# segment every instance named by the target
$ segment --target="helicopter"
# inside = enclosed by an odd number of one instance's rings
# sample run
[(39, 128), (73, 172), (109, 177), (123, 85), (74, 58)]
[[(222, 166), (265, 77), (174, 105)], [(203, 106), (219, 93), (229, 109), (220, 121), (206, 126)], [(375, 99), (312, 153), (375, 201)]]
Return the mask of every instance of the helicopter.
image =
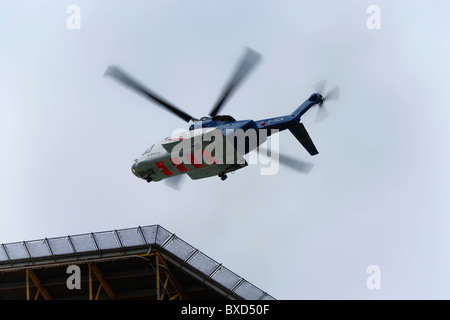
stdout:
[[(174, 177), (182, 176), (186, 174), (193, 180), (216, 176), (223, 180), (227, 179), (227, 174), (245, 167), (249, 164), (243, 156), (258, 148), (273, 134), (288, 129), (311, 156), (317, 155), (318, 151), (301, 120), (302, 115), (314, 106), (319, 106), (318, 119), (325, 118), (328, 113), (322, 108), (325, 101), (339, 98), (339, 87), (335, 87), (325, 95), (323, 91), (327, 80), (322, 80), (315, 85), (315, 92), (290, 114), (257, 120), (236, 120), (233, 116), (220, 114), (225, 104), (244, 79), (261, 59), (261, 54), (247, 46), (230, 79), (219, 96), (208, 115), (197, 119), (150, 90), (134, 79), (119, 67), (114, 65), (108, 66), (104, 75), (114, 79), (154, 102), (166, 110), (190, 124), (188, 129), (177, 133), (149, 147), (139, 158), (134, 160), (131, 170), (135, 176), (148, 182), (174, 179)], [(279, 155), (279, 161), (301, 171), (304, 163), (285, 155)]]

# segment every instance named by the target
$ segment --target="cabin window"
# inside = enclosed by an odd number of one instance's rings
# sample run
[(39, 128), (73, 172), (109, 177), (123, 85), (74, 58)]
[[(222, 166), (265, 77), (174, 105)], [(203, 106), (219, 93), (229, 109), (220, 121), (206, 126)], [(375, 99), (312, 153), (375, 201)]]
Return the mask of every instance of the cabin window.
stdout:
[(144, 155), (148, 153), (150, 153), (150, 152), (154, 146), (154, 143), (151, 147), (146, 150), (143, 154)]

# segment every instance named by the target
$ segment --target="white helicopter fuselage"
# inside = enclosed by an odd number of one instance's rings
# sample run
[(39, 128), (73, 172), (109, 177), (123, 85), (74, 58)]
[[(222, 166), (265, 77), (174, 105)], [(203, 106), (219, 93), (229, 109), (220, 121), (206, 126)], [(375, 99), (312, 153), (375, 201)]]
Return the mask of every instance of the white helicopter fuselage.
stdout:
[(234, 171), (244, 167), (248, 165), (244, 158), (234, 147), (228, 138), (223, 135), (221, 131), (216, 128), (200, 128), (198, 129), (190, 130), (168, 138), (160, 142), (155, 144), (148, 149), (136, 160), (132, 167), (132, 171), (134, 175), (149, 182), (152, 181), (159, 181), (182, 174), (187, 174), (192, 180), (199, 179), (213, 176), (226, 177), (226, 173)]

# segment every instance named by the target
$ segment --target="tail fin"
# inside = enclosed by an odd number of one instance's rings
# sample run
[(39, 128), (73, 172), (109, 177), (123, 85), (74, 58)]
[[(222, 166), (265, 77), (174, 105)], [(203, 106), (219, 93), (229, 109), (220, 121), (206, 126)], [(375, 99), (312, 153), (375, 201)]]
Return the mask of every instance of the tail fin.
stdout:
[(309, 153), (311, 156), (318, 154), (318, 152), (306, 129), (302, 123), (298, 123), (290, 127), (289, 128), (290, 131), (303, 146)]

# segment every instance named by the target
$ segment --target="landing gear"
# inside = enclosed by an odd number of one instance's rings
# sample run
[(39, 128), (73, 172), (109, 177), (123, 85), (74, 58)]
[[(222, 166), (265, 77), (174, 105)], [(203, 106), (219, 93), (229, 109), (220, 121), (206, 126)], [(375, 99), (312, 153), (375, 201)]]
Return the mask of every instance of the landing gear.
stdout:
[(150, 175), (150, 174), (147, 175), (142, 178), (145, 179), (149, 184), (153, 179)]
[(227, 175), (224, 173), (220, 173), (219, 176), (221, 179), (223, 181), (227, 179)]

